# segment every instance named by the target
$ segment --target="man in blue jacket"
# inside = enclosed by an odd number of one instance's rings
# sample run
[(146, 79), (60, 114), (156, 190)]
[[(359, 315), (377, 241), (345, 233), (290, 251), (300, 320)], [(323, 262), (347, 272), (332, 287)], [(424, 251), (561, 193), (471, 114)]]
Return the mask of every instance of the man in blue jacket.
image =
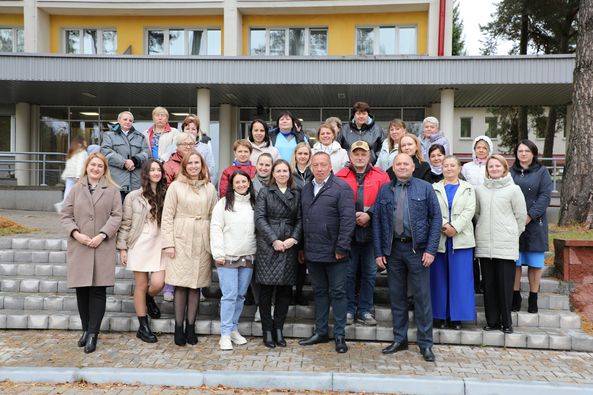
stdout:
[(431, 362), (436, 359), (433, 352), (432, 319), (429, 269), (437, 253), (442, 222), (440, 208), (432, 185), (422, 180), (412, 177), (414, 166), (413, 160), (409, 155), (401, 153), (396, 156), (392, 167), (397, 178), (381, 187), (373, 208), (373, 238), (376, 263), (382, 270), (387, 267), (394, 336), (394, 342), (382, 350), (385, 355), (408, 349), (408, 341), (407, 337), (408, 323), (407, 280), (409, 275), (415, 306), (415, 315), (417, 331), (417, 343), (424, 360)]
[(346, 278), (351, 242), (355, 227), (355, 208), (353, 192), (349, 185), (332, 174), (330, 157), (327, 153), (319, 152), (312, 156), (311, 168), (314, 178), (302, 188), (301, 196), (304, 251), (304, 257), (312, 283), (315, 301), (315, 331), (313, 335), (300, 341), (299, 344), (304, 346), (329, 342), (328, 322), (330, 303), (333, 308), (335, 348), (338, 353), (345, 353), (348, 349), (345, 340), (345, 332), (347, 309)]

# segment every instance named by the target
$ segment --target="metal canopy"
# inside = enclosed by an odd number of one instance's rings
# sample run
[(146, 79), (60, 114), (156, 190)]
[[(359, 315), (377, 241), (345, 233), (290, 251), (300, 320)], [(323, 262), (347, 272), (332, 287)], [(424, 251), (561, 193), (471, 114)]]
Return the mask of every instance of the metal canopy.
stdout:
[(2, 54), (0, 58), (0, 103), (25, 102), (44, 105), (86, 105), (149, 106), (160, 104), (166, 106), (195, 106), (197, 88), (209, 88), (211, 92), (211, 106), (226, 103), (242, 106), (309, 107), (350, 106), (355, 100), (366, 100), (373, 106), (427, 106), (440, 101), (440, 89), (455, 88), (455, 107), (476, 107), (518, 105), (554, 105), (571, 103), (574, 55), (482, 57), (383, 57), (361, 58), (348, 57), (314, 58), (196, 57), (129, 57), (45, 55), (39, 54)]

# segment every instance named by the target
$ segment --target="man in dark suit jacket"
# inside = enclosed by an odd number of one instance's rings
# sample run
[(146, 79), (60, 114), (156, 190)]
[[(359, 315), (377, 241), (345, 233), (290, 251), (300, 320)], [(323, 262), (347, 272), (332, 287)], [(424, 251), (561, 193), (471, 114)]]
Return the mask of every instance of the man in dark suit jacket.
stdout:
[(315, 333), (310, 337), (298, 342), (303, 346), (329, 342), (328, 322), (330, 303), (333, 309), (335, 346), (338, 353), (345, 353), (348, 349), (345, 340), (345, 332), (347, 308), (346, 278), (351, 242), (355, 226), (354, 195), (348, 184), (334, 176), (331, 171), (331, 163), (329, 155), (319, 151), (313, 156), (311, 166), (314, 179), (304, 186), (301, 194), (304, 249), (304, 257), (313, 286), (315, 302)]

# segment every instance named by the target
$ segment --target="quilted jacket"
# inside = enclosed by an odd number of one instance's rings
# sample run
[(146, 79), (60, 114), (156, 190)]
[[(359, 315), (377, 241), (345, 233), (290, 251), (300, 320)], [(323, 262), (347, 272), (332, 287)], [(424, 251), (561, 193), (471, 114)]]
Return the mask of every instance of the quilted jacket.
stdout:
[[(409, 179), (408, 194), (408, 212), (412, 234), (412, 243), (414, 249), (422, 250), (436, 256), (439, 243), (442, 223), (441, 212), (437, 198), (432, 185), (425, 181), (413, 177)], [(392, 243), (394, 235), (393, 226), (393, 215), (395, 207), (394, 192), (396, 181), (394, 180), (382, 186), (380, 190), (374, 205), (371, 209), (372, 219), (373, 238), (375, 257), (388, 256), (392, 254)]]
[(255, 221), (257, 240), (257, 248), (255, 270), (255, 279), (257, 283), (269, 285), (296, 285), (298, 244), (283, 252), (276, 252), (271, 244), (276, 240), (284, 241), (289, 238), (293, 238), (300, 242), (302, 228), (300, 204), (300, 191), (287, 189), (284, 194), (275, 186), (262, 188), (257, 197), (255, 212)]

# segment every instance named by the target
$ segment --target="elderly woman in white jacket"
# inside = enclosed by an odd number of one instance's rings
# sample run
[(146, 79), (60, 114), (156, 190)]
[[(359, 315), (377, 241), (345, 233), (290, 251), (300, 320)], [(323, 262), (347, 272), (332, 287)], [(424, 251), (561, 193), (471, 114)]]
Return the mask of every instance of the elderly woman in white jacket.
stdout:
[(477, 203), (476, 208), (476, 217), (477, 221), (475, 233), (476, 243), (475, 255), (479, 258), (482, 268), (484, 283), (484, 302), (486, 318), (486, 325), (483, 330), (489, 331), (501, 329), (505, 333), (513, 333), (511, 314), (512, 301), (515, 272), (515, 263), (519, 255), (519, 237), (524, 230), (527, 213), (525, 201), (523, 194), (519, 186), (515, 185), (509, 171), (509, 167), (505, 159), (500, 155), (492, 155), (486, 162), (486, 177), (483, 185), (479, 186), (476, 190)]
[(317, 135), (317, 140), (312, 149), (312, 153), (323, 152), (327, 153), (330, 157), (333, 173), (335, 174), (339, 171), (344, 168), (349, 161), (348, 153), (336, 140), (336, 134), (330, 124), (323, 124), (318, 128)]
[(224, 197), (217, 202), (212, 213), (210, 232), (211, 251), (216, 265), (222, 296), (220, 306), (220, 323), (221, 337), (219, 343), (221, 350), (233, 350), (233, 344), (239, 345), (246, 344), (247, 340), (238, 332), (238, 321), (242, 311), (246, 293), (252, 277), (254, 258), (256, 251), (255, 227), (254, 216), (255, 196), (249, 175), (241, 170), (236, 170), (229, 178), (229, 187)]

